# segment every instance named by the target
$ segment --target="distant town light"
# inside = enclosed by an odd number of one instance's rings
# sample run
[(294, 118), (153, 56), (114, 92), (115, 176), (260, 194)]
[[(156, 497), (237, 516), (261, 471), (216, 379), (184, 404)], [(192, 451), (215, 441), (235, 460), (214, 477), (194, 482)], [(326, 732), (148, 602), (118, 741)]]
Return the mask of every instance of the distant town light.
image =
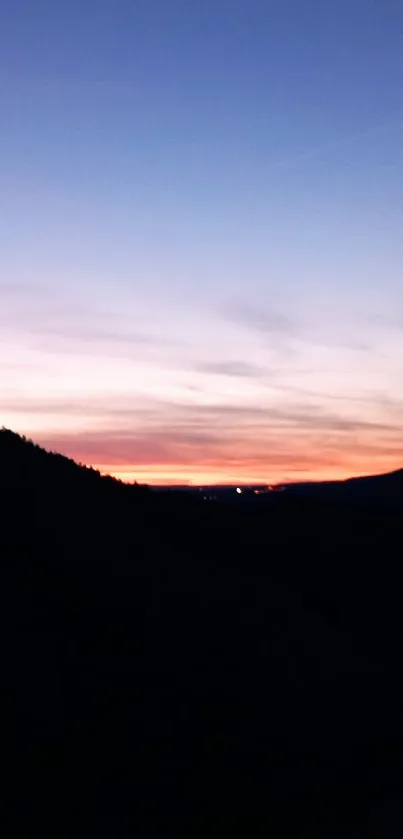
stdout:
[(236, 490), (237, 494), (242, 494), (242, 489), (238, 487)]

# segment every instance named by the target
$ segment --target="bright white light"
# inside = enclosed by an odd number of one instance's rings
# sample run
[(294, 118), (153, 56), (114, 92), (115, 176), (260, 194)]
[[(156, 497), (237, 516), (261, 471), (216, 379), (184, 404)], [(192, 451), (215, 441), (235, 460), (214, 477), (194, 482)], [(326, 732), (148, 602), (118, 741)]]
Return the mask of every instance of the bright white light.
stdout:
[(238, 494), (242, 494), (242, 489), (238, 487), (236, 490), (236, 491)]

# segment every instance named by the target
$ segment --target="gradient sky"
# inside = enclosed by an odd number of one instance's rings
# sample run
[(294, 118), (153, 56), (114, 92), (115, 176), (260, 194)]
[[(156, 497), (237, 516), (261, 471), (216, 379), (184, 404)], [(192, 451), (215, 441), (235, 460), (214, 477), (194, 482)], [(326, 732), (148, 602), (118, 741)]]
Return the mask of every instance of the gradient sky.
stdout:
[(38, 442), (124, 478), (158, 482), (268, 482), (384, 471), (403, 465), (403, 7), (399, 0), (50, 0), (0, 0), (0, 424), (34, 437)]

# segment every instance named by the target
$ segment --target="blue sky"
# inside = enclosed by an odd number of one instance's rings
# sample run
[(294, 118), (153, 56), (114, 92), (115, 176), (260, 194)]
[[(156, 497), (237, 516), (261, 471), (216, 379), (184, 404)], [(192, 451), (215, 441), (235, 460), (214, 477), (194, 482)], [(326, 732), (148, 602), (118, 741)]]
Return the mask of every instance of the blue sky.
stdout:
[(75, 2), (3, 0), (0, 11), (0, 184), (0, 340), (2, 344), (0, 422), (110, 471), (153, 480), (267, 480), (365, 472), (401, 465), (403, 385), (403, 199), (403, 10), (400, 2), (278, 0), (136, 0)]

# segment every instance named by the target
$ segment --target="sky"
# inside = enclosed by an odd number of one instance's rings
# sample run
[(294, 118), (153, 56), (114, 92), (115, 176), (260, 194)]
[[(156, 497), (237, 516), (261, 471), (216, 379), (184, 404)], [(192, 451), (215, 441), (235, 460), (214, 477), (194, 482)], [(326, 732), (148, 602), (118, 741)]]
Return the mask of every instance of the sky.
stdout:
[(155, 483), (269, 483), (373, 473), (403, 467), (403, 5), (398, 0), (72, 0), (0, 0), (0, 424), (31, 437), (44, 446), (127, 480)]

